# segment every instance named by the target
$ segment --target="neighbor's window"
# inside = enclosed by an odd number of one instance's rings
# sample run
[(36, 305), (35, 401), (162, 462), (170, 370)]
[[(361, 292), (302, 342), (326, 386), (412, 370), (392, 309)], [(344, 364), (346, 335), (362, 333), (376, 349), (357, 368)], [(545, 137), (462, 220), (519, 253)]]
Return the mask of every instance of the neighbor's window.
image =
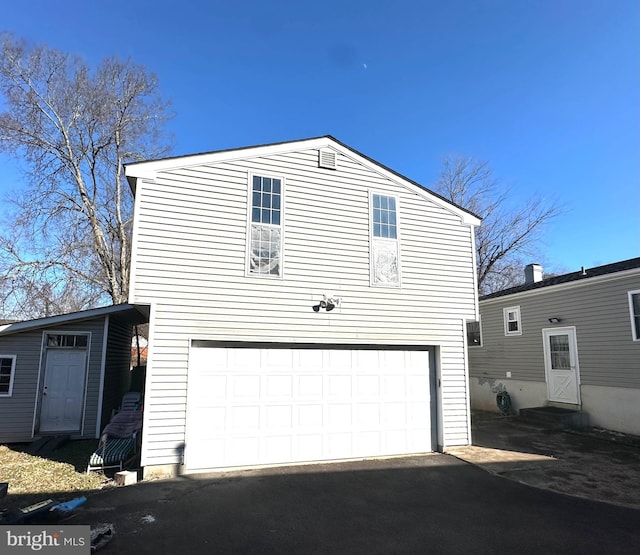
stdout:
[(0, 396), (12, 396), (13, 380), (15, 372), (16, 356), (14, 355), (0, 355)]
[(397, 212), (397, 202), (395, 197), (371, 193), (371, 202), (372, 245), (371, 254), (372, 280), (373, 285), (392, 286), (399, 286), (400, 282)]
[(254, 175), (252, 179), (250, 238), (249, 263), (249, 273), (273, 276), (282, 276), (282, 180), (278, 178), (265, 177)]
[(504, 308), (503, 312), (504, 316), (504, 327), (505, 335), (522, 335), (521, 324), (520, 306), (513, 307)]
[(479, 321), (467, 321), (467, 343), (469, 347), (477, 346), (481, 346), (481, 329)]
[(635, 291), (631, 291), (628, 293), (629, 297), (629, 301), (631, 321), (632, 331), (632, 336), (634, 341), (640, 341), (640, 289)]

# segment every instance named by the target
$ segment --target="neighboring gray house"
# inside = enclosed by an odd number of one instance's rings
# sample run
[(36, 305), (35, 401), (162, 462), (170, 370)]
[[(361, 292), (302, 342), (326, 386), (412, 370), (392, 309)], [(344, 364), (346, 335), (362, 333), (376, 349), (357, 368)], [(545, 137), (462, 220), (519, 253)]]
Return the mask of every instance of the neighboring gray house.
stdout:
[(126, 305), (118, 305), (74, 313), (8, 324), (0, 327), (0, 443), (27, 442), (38, 436), (68, 434), (73, 438), (97, 438), (109, 418), (112, 409), (117, 407), (123, 394), (129, 386), (132, 325), (148, 320), (148, 309)]
[(502, 388), (507, 389), (515, 409), (548, 405), (580, 409), (588, 414), (592, 425), (627, 433), (640, 434), (640, 257), (545, 279), (539, 265), (530, 265), (525, 270), (526, 284), (482, 297), (480, 301), (480, 326), (469, 323), (469, 355), (472, 408), (496, 411), (496, 391)]
[(130, 303), (151, 305), (142, 453), (145, 476), (232, 467), (416, 453), (470, 443), (470, 420), (464, 322), (477, 318), (474, 230), (479, 218), (329, 136), (318, 138), (129, 164), (125, 170), (135, 195)]

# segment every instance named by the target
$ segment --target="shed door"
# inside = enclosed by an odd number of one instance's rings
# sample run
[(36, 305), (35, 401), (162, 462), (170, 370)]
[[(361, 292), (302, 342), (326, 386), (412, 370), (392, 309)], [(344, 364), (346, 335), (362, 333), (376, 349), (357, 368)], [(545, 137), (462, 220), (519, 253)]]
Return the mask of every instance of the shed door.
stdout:
[(43, 387), (39, 429), (40, 433), (55, 432), (79, 432), (81, 428), (84, 404), (84, 396), (86, 369), (86, 351), (77, 349), (49, 349), (46, 353), (45, 378)]
[(548, 397), (550, 401), (572, 404), (579, 404), (579, 375), (576, 334), (574, 327), (569, 328), (543, 329), (546, 377), (548, 392)]
[(193, 347), (190, 351), (185, 458), (186, 469), (192, 470), (391, 455), (432, 451), (429, 351), (419, 351), (354, 349)]

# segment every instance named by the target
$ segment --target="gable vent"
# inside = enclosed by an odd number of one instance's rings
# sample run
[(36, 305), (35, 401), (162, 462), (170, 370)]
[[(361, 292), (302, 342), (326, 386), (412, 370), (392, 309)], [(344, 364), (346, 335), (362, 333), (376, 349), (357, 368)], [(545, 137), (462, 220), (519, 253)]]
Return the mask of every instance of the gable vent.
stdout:
[(329, 169), (337, 169), (337, 155), (335, 151), (329, 150), (319, 150), (319, 167)]

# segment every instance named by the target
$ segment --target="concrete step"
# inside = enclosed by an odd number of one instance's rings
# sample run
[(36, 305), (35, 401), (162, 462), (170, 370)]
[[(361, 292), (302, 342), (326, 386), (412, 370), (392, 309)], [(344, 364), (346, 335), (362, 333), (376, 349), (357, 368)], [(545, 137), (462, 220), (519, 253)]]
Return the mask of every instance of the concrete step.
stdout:
[(550, 406), (544, 406), (542, 407), (533, 407), (520, 409), (519, 416), (521, 420), (547, 428), (552, 429), (579, 429), (589, 427), (589, 415), (581, 411)]

